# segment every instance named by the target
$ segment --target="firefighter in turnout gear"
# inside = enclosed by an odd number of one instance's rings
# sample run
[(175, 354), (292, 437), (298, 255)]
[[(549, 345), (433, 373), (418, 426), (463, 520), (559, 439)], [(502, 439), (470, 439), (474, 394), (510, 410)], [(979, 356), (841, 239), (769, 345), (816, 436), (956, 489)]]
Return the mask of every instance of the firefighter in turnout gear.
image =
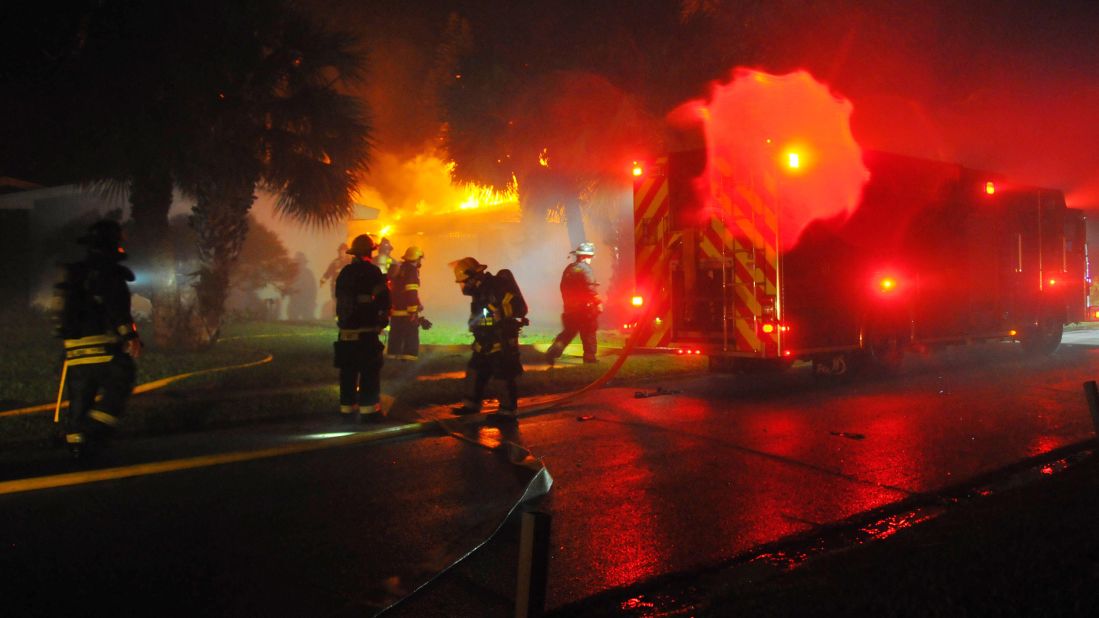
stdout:
[(551, 366), (575, 336), (579, 333), (583, 348), (583, 362), (588, 363), (596, 363), (597, 341), (596, 336), (598, 317), (602, 310), (602, 304), (597, 292), (598, 284), (595, 279), (590, 263), (595, 253), (593, 243), (583, 242), (570, 254), (575, 256), (575, 260), (566, 267), (561, 277), (560, 286), (563, 302), (562, 324), (564, 329), (558, 334), (546, 353), (546, 359)]
[(328, 282), (330, 296), (330, 300), (325, 303), (321, 311), (321, 317), (325, 319), (335, 316), (335, 281), (341, 269), (349, 263), (347, 252), (348, 246), (346, 243), (341, 243), (337, 250), (337, 256), (329, 263), (321, 277), (318, 285), (322, 287)]
[(383, 274), (388, 274), (395, 261), (392, 256), (393, 246), (387, 237), (383, 237), (377, 247), (377, 255), (373, 258), (373, 262)]
[(64, 280), (56, 286), (59, 307), (58, 333), (64, 341), (65, 355), (62, 380), (67, 380), (70, 405), (65, 420), (65, 440), (74, 457), (80, 457), (109, 438), (118, 423), (133, 389), (136, 376), (135, 358), (140, 357), (142, 346), (131, 312), (131, 299), (128, 283), (134, 281), (134, 273), (119, 263), (126, 258), (120, 225), (116, 221), (102, 220), (91, 225), (79, 242), (87, 246), (87, 255), (82, 261), (66, 265)]
[(376, 245), (368, 235), (360, 235), (354, 239), (347, 253), (355, 257), (353, 261), (342, 269), (336, 279), (337, 322), (339, 329), (339, 340), (334, 344), (335, 366), (339, 368), (340, 392), (340, 414), (345, 421), (354, 422), (360, 414), (364, 420), (379, 421), (382, 416), (380, 401), (380, 374), (384, 360), (379, 334), (387, 326), (390, 307), (390, 298), (386, 277), (370, 259)]
[(419, 330), (422, 325), (425, 329), (430, 328), (430, 322), (422, 317), (423, 307), (419, 297), (420, 279), (420, 270), (424, 254), (422, 250), (415, 246), (409, 246), (402, 257), (402, 264), (398, 267), (390, 270), (391, 276), (390, 280), (393, 300), (393, 308), (391, 312), (390, 329), (388, 344), (388, 357), (411, 362), (417, 360), (419, 348)]
[(495, 419), (513, 421), (517, 418), (518, 394), (516, 379), (523, 373), (518, 340), (520, 329), (527, 324), (527, 306), (510, 270), (503, 269), (494, 275), (487, 272), (487, 267), (470, 256), (450, 264), (463, 294), (471, 297), (471, 311), (469, 319), (469, 328), (474, 337), (471, 356), (466, 373), (466, 394), (460, 407), (454, 409), (455, 414), (462, 415), (480, 413), (486, 387), (491, 378), (505, 381), (505, 394), (500, 399), (499, 412), (493, 415)]

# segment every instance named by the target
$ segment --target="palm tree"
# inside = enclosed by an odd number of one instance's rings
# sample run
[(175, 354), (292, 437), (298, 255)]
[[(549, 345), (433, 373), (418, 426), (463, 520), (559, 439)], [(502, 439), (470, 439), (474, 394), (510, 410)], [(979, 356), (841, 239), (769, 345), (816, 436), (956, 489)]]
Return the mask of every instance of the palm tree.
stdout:
[(339, 88), (361, 77), (364, 61), (351, 37), (321, 29), (303, 15), (284, 6), (280, 12), (256, 12), (227, 3), (218, 7), (219, 38), (210, 46), (218, 52), (207, 75), (210, 83), (219, 86), (198, 103), (204, 120), (201, 130), (192, 135), (188, 149), (196, 157), (180, 171), (180, 187), (196, 200), (190, 223), (198, 236), (200, 263), (196, 288), (204, 341), (213, 341), (218, 334), (228, 291), (230, 273), (248, 231), (247, 216), (259, 188), (277, 195), (277, 211), (308, 226), (325, 226), (345, 219), (353, 206), (352, 197), (368, 166), (371, 128), (362, 102)]
[[(153, 298), (154, 337), (162, 346), (208, 343), (217, 332), (228, 284), (228, 272), (247, 233), (247, 216), (258, 188), (275, 193), (282, 213), (307, 225), (322, 226), (341, 220), (350, 211), (352, 194), (367, 166), (371, 131), (363, 105), (340, 89), (362, 76), (364, 61), (352, 37), (324, 30), (285, 0), (254, 0), (244, 3), (204, 0), (182, 3), (135, 3), (122, 0), (86, 0), (58, 5), (22, 20), (26, 33), (13, 32), (3, 41), (17, 71), (0, 64), (1, 109), (19, 116), (24, 138), (7, 146), (27, 159), (30, 153), (42, 169), (63, 170), (64, 181), (105, 182), (129, 192), (134, 225), (130, 248), (154, 283), (141, 291)], [(192, 218), (201, 260), (196, 286), (199, 307), (190, 306), (187, 277), (176, 258), (167, 223), (175, 188), (196, 200)]]

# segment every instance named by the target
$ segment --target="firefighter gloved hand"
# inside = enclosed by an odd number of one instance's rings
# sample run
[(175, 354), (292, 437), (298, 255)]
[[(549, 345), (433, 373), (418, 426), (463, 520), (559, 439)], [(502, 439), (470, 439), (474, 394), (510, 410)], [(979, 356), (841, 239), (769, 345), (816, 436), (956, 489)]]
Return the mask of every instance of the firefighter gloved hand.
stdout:
[(421, 317), (419, 319), (419, 326), (424, 330), (430, 330), (433, 325), (427, 318)]
[(133, 358), (138, 358), (141, 356), (143, 349), (143, 342), (138, 338), (133, 338), (126, 342), (126, 352)]

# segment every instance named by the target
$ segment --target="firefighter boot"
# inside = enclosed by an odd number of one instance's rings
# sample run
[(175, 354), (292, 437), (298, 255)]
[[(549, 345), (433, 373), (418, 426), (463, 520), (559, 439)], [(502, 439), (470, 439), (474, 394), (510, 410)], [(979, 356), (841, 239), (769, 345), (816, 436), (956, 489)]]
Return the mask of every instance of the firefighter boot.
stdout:
[(78, 460), (85, 459), (88, 455), (86, 435), (83, 433), (68, 433), (64, 436), (68, 451), (73, 459)]
[(369, 407), (370, 411), (362, 414), (361, 417), (362, 422), (369, 423), (379, 423), (384, 420), (384, 416), (380, 402)]
[(545, 359), (549, 367), (554, 367), (555, 361), (563, 352), (565, 345), (558, 340), (555, 340), (547, 350), (545, 354)]
[(486, 422), (496, 425), (503, 425), (505, 426), (517, 424), (518, 417), (518, 413), (516, 409), (510, 409), (500, 408), (497, 412), (491, 413), (486, 415)]
[(462, 401), (462, 406), (456, 406), (451, 409), (452, 414), (459, 416), (464, 416), (478, 414), (481, 412), (481, 404), (471, 399), (467, 398)]
[(345, 405), (341, 404), (339, 410), (341, 421), (345, 424), (353, 424), (357, 422), (359, 417), (359, 407), (354, 405)]

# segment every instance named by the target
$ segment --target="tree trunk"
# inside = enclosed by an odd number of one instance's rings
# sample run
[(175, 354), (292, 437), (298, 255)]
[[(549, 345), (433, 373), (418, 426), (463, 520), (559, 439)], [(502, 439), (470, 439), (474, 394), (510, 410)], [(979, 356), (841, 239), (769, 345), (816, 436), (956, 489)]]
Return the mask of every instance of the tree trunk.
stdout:
[(248, 213), (255, 198), (253, 192), (254, 184), (239, 183), (235, 186), (209, 183), (196, 192), (196, 202), (190, 222), (198, 237), (198, 246), (201, 265), (194, 288), (197, 295), (197, 314), (207, 345), (215, 342), (219, 333), (228, 295), (230, 270), (239, 255), (248, 230)]
[(168, 347), (177, 345), (176, 335), (179, 331), (180, 312), (179, 285), (176, 269), (176, 253), (174, 243), (164, 241), (170, 239), (168, 217), (173, 198), (173, 185), (171, 175), (162, 167), (151, 165), (134, 174), (130, 183), (131, 218), (134, 222), (134, 237), (130, 243), (131, 253), (135, 258), (135, 266), (147, 274), (135, 287), (135, 291), (148, 297), (151, 301), (152, 341), (157, 347)]

